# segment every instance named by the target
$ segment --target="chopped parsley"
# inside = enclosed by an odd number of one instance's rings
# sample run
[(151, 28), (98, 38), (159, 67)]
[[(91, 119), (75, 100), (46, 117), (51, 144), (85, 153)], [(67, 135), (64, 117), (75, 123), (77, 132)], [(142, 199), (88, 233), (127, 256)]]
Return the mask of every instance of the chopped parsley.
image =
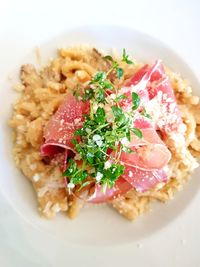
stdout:
[[(87, 86), (81, 96), (81, 100), (90, 102), (90, 110), (89, 114), (85, 115), (83, 126), (75, 131), (72, 141), (74, 148), (80, 158), (79, 162), (74, 159), (69, 159), (68, 166), (63, 175), (68, 178), (69, 184), (68, 188), (72, 189), (77, 185), (79, 186), (79, 190), (92, 183), (100, 184), (105, 191), (108, 186), (110, 188), (114, 186), (116, 181), (124, 172), (124, 167), (120, 160), (120, 156), (123, 150), (127, 153), (135, 153), (129, 146), (131, 139), (131, 132), (139, 138), (142, 138), (142, 132), (137, 128), (133, 128), (133, 120), (140, 103), (140, 98), (138, 94), (134, 92), (132, 94), (132, 110), (129, 112), (125, 112), (120, 105), (120, 101), (127, 98), (127, 96), (118, 92), (118, 88), (116, 88), (109, 78), (110, 73), (114, 73), (118, 79), (122, 78), (124, 72), (119, 63), (113, 59), (109, 54), (103, 58), (112, 63), (111, 67), (107, 72), (101, 71), (97, 72)], [(131, 65), (133, 63), (129, 58), (124, 48), (121, 61)], [(143, 115), (146, 116), (145, 110), (143, 110)], [(113, 92), (114, 98), (111, 98)]]

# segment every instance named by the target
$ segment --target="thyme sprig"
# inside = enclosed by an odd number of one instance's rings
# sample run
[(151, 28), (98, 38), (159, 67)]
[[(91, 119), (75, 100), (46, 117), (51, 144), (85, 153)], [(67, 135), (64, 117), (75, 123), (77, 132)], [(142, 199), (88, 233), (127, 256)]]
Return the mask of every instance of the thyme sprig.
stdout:
[[(119, 93), (118, 88), (116, 88), (109, 78), (110, 73), (115, 73), (118, 79), (122, 78), (124, 72), (119, 63), (113, 59), (109, 54), (103, 58), (112, 63), (111, 67), (107, 72), (101, 71), (97, 72), (92, 78), (84, 92), (81, 98), (81, 100), (90, 102), (90, 112), (85, 116), (83, 126), (75, 131), (72, 141), (75, 150), (79, 157), (79, 161), (71, 158), (68, 163), (68, 167), (63, 175), (67, 177), (69, 182), (68, 187), (72, 190), (77, 184), (82, 188), (93, 182), (94, 182), (103, 186), (104, 190), (108, 187), (113, 187), (116, 181), (124, 172), (124, 167), (120, 161), (120, 156), (123, 150), (127, 153), (135, 153), (129, 146), (131, 139), (131, 132), (139, 138), (142, 138), (142, 132), (137, 128), (133, 128), (133, 121), (137, 110), (140, 105), (140, 98), (138, 94), (134, 92), (132, 94), (132, 110), (129, 112), (125, 112), (120, 106), (120, 102), (128, 96)], [(124, 48), (121, 61), (129, 64), (133, 64), (126, 52)], [(112, 92), (115, 98), (111, 99)]]

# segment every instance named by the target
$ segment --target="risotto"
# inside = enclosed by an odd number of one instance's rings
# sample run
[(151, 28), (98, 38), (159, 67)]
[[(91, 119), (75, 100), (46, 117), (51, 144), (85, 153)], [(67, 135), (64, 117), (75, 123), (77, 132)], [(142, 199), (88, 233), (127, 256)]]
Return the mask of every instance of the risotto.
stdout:
[[(92, 179), (84, 178), (85, 172), (91, 173), (87, 168), (80, 172), (82, 176), (76, 177), (81, 179), (82, 184), (75, 183), (75, 178), (66, 172), (66, 168), (69, 167), (70, 158), (79, 163), (82, 159), (75, 146), (65, 159), (65, 166), (61, 165), (65, 152), (65, 144), (58, 140), (59, 152), (53, 157), (41, 152), (41, 147), (45, 144), (53, 146), (55, 142), (48, 143), (47, 141), (49, 123), (56, 115), (65, 100), (69, 90), (73, 92), (73, 96), (79, 99), (83, 93), (75, 94), (81, 90), (90, 88), (88, 92), (92, 94), (93, 90), (99, 90), (99, 84), (106, 89), (106, 98), (116, 97), (116, 93), (109, 92), (114, 88), (130, 87), (134, 89), (131, 105), (136, 105), (130, 110), (138, 108), (140, 114), (151, 123), (158, 112), (155, 101), (152, 108), (139, 110), (145, 97), (136, 90), (137, 83), (130, 84), (132, 79), (145, 65), (129, 59), (124, 50), (123, 55), (123, 60), (120, 60), (118, 55), (104, 57), (101, 53), (94, 48), (86, 47), (74, 47), (66, 49), (60, 49), (56, 58), (50, 61), (48, 65), (38, 70), (33, 65), (22, 65), (20, 73), (21, 85), (17, 87), (20, 95), (18, 100), (13, 106), (13, 114), (9, 124), (13, 129), (14, 135), (13, 152), (16, 165), (31, 182), (37, 195), (39, 210), (40, 214), (48, 218), (52, 218), (60, 211), (65, 212), (71, 218), (76, 217), (80, 210), (87, 201), (82, 199), (81, 193), (86, 191), (80, 187), (85, 183), (85, 188), (95, 183), (99, 186), (103, 186), (104, 172), (112, 168), (109, 160), (105, 160), (103, 172), (97, 170)], [(132, 183), (133, 169), (129, 170), (129, 188), (122, 193), (110, 197), (105, 201), (118, 212), (129, 220), (133, 220), (148, 210), (152, 202), (156, 200), (165, 202), (173, 198), (176, 192), (180, 191), (192, 172), (198, 165), (197, 160), (200, 155), (200, 109), (199, 98), (193, 95), (189, 83), (178, 74), (165, 67), (165, 72), (171, 83), (181, 117), (181, 121), (179, 129), (163, 136), (160, 129), (156, 129), (160, 141), (155, 145), (163, 148), (169, 161), (163, 169), (168, 177), (153, 186), (140, 190), (138, 186)], [(124, 106), (127, 96), (127, 91), (123, 91), (121, 99), (116, 104), (116, 109), (105, 111), (109, 114), (116, 111), (125, 112)], [(121, 166), (115, 180), (116, 184), (126, 165), (128, 156), (121, 160), (122, 164), (115, 164), (115, 168)], [(100, 134), (93, 135), (93, 140), (98, 149), (108, 137), (99, 138)], [(145, 129), (137, 126), (133, 129), (137, 139), (145, 136)], [(94, 110), (93, 118), (98, 110), (103, 112), (108, 108), (104, 102), (94, 100), (99, 104), (99, 109)], [(121, 158), (128, 139), (122, 136), (115, 144), (123, 144)], [(140, 167), (141, 161), (134, 165), (134, 170), (139, 166), (139, 171), (144, 171), (144, 166)], [(108, 187), (103, 189), (105, 196), (113, 186)], [(86, 99), (91, 104), (92, 96), (86, 94)], [(79, 129), (82, 125), (80, 120), (74, 119), (78, 121), (75, 126), (80, 123)], [(68, 179), (68, 177), (73, 177), (73, 181)], [(112, 130), (106, 128), (104, 132)], [(115, 116), (114, 121), (119, 122)], [(102, 78), (105, 73), (107, 78)], [(102, 92), (98, 91), (98, 97)], [(111, 127), (108, 122), (107, 127)], [(137, 155), (134, 150), (133, 155)], [(104, 201), (94, 201), (95, 203)], [(126, 183), (126, 177), (123, 176)]]

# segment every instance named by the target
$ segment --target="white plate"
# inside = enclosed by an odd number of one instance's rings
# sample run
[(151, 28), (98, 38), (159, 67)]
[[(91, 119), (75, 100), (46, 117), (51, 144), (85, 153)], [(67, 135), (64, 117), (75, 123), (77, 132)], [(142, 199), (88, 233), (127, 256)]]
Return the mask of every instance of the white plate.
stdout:
[[(191, 181), (185, 186), (184, 191), (177, 194), (175, 199), (165, 205), (161, 204), (153, 204), (153, 211), (139, 218), (133, 223), (127, 221), (110, 208), (102, 205), (96, 206), (87, 206), (81, 212), (80, 216), (75, 220), (71, 221), (63, 215), (57, 216), (54, 220), (50, 221), (40, 218), (37, 212), (37, 207), (36, 198), (31, 185), (16, 168), (13, 161), (11, 153), (12, 148), (11, 139), (11, 132), (7, 125), (7, 121), (11, 113), (11, 105), (16, 97), (16, 95), (11, 89), (10, 83), (5, 82), (0, 93), (1, 120), (0, 131), (0, 138), (1, 142), (0, 153), (0, 168), (2, 173), (6, 173), (6, 177), (0, 180), (0, 189), (13, 208), (18, 212), (26, 223), (24, 227), (28, 227), (29, 234), (36, 233), (40, 236), (34, 243), (33, 250), (42, 250), (40, 241), (43, 240), (48, 247), (50, 240), (57, 245), (63, 263), (64, 261), (64, 245), (68, 250), (71, 246), (89, 248), (98, 256), (98, 247), (113, 246), (125, 246), (130, 247), (131, 244), (136, 244), (145, 240), (151, 240), (153, 236), (160, 235), (165, 232), (164, 229), (169, 223), (175, 225), (177, 220), (183, 216), (182, 212), (190, 206), (199, 192), (198, 190), (200, 182), (198, 178), (200, 171), (196, 171)], [(155, 39), (132, 29), (110, 26), (93, 26), (80, 28), (72, 29), (40, 46), (43, 62), (46, 62), (48, 58), (54, 56), (57, 48), (60, 47), (79, 44), (89, 44), (108, 52), (112, 48), (116, 48), (121, 51), (124, 46), (127, 51), (139, 60), (152, 63), (156, 58), (161, 58), (165, 64), (175, 71), (180, 73), (191, 82), (192, 88), (199, 88), (199, 85), (190, 68), (178, 55), (162, 43)], [(22, 63), (36, 63), (34, 52), (24, 57), (20, 62), (14, 62), (18, 70)], [(46, 261), (50, 256), (47, 252), (43, 257)], [(194, 91), (195, 94), (199, 94), (199, 91)], [(75, 255), (75, 248), (72, 253)], [(16, 74), (16, 69), (12, 73)]]

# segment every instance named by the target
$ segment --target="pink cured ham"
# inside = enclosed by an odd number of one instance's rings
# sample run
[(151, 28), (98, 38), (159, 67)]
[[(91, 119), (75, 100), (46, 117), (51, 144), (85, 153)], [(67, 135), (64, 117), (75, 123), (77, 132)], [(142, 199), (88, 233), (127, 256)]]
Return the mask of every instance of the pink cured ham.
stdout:
[[(154, 129), (149, 127), (152, 126), (140, 118), (136, 123), (136, 126), (142, 130), (143, 136), (142, 140), (136, 137), (137, 136), (132, 136), (130, 146), (135, 151), (137, 146), (138, 148), (136, 152), (138, 153), (130, 154), (123, 152), (121, 154), (120, 161), (125, 167), (125, 171), (123, 175), (118, 179), (114, 187), (110, 189), (107, 189), (105, 194), (104, 194), (100, 185), (96, 185), (94, 194), (88, 199), (88, 202), (95, 203), (99, 203), (106, 202), (122, 195), (126, 193), (130, 190), (134, 188), (139, 192), (144, 192), (151, 189), (158, 184), (167, 182), (167, 176), (164, 168), (170, 160), (171, 154)], [(152, 147), (152, 149), (149, 149), (149, 146)]]
[(132, 189), (134, 189), (138, 192), (144, 192), (149, 190), (153, 188), (157, 185), (162, 183), (166, 183), (168, 179), (167, 175), (164, 169), (151, 171), (143, 170), (130, 166), (125, 166), (125, 171), (123, 175), (117, 180), (115, 186), (109, 189), (107, 189), (105, 193), (103, 191), (101, 186), (96, 184), (95, 188), (95, 192), (87, 199), (87, 202), (96, 204), (105, 202), (110, 201), (118, 197), (122, 196), (126, 193)]
[(131, 137), (131, 142), (129, 146), (134, 152), (135, 153), (129, 154), (128, 154), (124, 152), (121, 153), (121, 157), (120, 158), (121, 162), (128, 166), (130, 166), (138, 168), (145, 170), (155, 170), (160, 169), (167, 165), (171, 157), (171, 154), (156, 132), (153, 128), (149, 128), (145, 129), (141, 129), (142, 135), (143, 133), (143, 138), (141, 139), (137, 138), (133, 133)]
[(152, 188), (156, 185), (160, 183), (165, 183), (167, 180), (167, 176), (164, 170), (168, 163), (171, 157), (171, 153), (170, 152), (159, 136), (156, 131), (152, 126), (151, 122), (142, 116), (138, 116), (138, 117), (134, 122), (134, 127), (138, 128), (141, 130), (143, 137), (141, 139), (136, 136), (132, 134), (130, 143), (129, 147), (133, 149), (136, 153), (128, 154), (122, 151), (120, 159), (121, 163), (125, 165), (125, 171), (122, 177), (125, 180), (134, 188), (139, 192), (144, 192)]
[(130, 147), (136, 152), (132, 154), (128, 154), (123, 152), (122, 151), (120, 159), (121, 163), (125, 165), (125, 171), (122, 177), (134, 188), (139, 192), (144, 192), (154, 187), (160, 183), (165, 183), (167, 180), (167, 176), (164, 170), (164, 168), (168, 163), (172, 155), (153, 128), (145, 128), (141, 130), (143, 135), (142, 139), (132, 136)]
[(149, 66), (146, 64), (137, 72), (134, 74), (132, 78), (125, 82), (124, 86), (119, 92), (119, 93), (124, 95), (127, 97), (121, 101), (120, 104), (124, 111), (128, 111), (131, 110), (132, 106), (132, 92), (136, 92), (139, 95), (140, 99), (140, 103), (139, 110), (141, 110), (149, 101), (149, 94), (147, 90), (147, 86), (148, 80), (144, 78), (148, 70)]
[(111, 200), (115, 198), (119, 197), (123, 195), (133, 188), (133, 186), (123, 178), (121, 176), (116, 182), (114, 187), (111, 188), (107, 188), (105, 192), (103, 192), (102, 188), (103, 187), (97, 184), (95, 187), (94, 193), (90, 196), (89, 197), (87, 200), (88, 203), (95, 203), (93, 204), (103, 203)]
[(138, 108), (138, 111), (141, 111), (145, 105), (149, 102), (149, 97), (148, 92), (145, 88), (133, 86), (129, 86), (131, 87), (124, 87), (119, 91), (119, 95), (120, 94), (126, 95), (124, 96), (127, 97), (122, 100), (121, 100), (119, 104), (122, 109), (126, 112), (128, 112), (132, 110), (132, 92), (134, 92), (138, 94), (140, 98), (140, 104)]
[(65, 152), (65, 154), (68, 149), (74, 151), (72, 141), (74, 134), (75, 130), (81, 127), (83, 123), (83, 115), (89, 112), (89, 104), (81, 101), (77, 101), (75, 97), (71, 92), (68, 92), (63, 102), (47, 124), (44, 130), (45, 143), (42, 145), (41, 150), (42, 155), (52, 157), (61, 152)]
[(109, 189), (107, 189), (105, 193), (103, 191), (101, 186), (96, 184), (94, 193), (87, 199), (87, 202), (96, 204), (105, 202), (110, 201), (118, 197), (122, 196), (126, 193), (132, 189), (134, 189), (138, 192), (144, 192), (149, 190), (153, 188), (157, 185), (162, 183), (166, 183), (168, 179), (166, 172), (163, 169), (159, 170), (152, 171), (142, 170), (141, 169), (130, 166), (125, 166), (125, 171), (123, 175), (117, 180), (115, 186)]
[(131, 184), (136, 190), (142, 192), (152, 188), (157, 184), (161, 182), (166, 182), (167, 177), (163, 169), (168, 163), (171, 157), (171, 153), (170, 152), (157, 133), (151, 126), (152, 125), (144, 120), (146, 119), (139, 119), (135, 121), (134, 126), (140, 129), (144, 137), (141, 139), (134, 135), (131, 136), (131, 142), (129, 146), (131, 148), (135, 151), (135, 153), (129, 154), (122, 152), (120, 158), (121, 163), (125, 165), (125, 172), (122, 176), (125, 180)]
[(149, 72), (151, 73), (150, 78), (150, 84), (148, 88), (149, 96), (150, 100), (148, 104), (151, 108), (155, 108), (155, 112), (159, 112), (160, 114), (159, 118), (157, 120), (157, 127), (166, 134), (168, 134), (173, 131), (177, 131), (179, 126), (182, 122), (180, 112), (176, 103), (176, 101), (173, 89), (170, 81), (168, 77), (165, 73), (163, 65), (162, 65), (160, 60), (158, 60), (150, 70)]
[[(142, 101), (147, 105), (144, 105), (146, 109), (153, 109), (157, 116), (155, 123), (157, 128), (164, 134), (168, 134), (173, 131), (177, 131), (179, 126), (182, 122), (180, 114), (175, 98), (172, 86), (169, 79), (166, 74), (163, 66), (160, 60), (157, 60), (151, 68), (147, 64), (142, 68), (135, 74), (134, 74), (132, 78), (126, 82), (125, 86), (128, 87), (131, 92), (133, 91), (139, 94), (140, 98), (142, 95)], [(149, 101), (144, 101), (144, 99), (149, 99)], [(142, 94), (137, 92), (143, 92), (143, 96)], [(149, 95), (147, 97), (144, 92)]]
[(159, 170), (151, 171), (142, 170), (131, 166), (125, 166), (125, 171), (123, 175), (117, 180), (114, 187), (110, 188), (107, 189), (105, 193), (103, 191), (101, 186), (96, 184), (94, 193), (87, 199), (87, 202), (96, 204), (105, 202), (110, 201), (118, 197), (122, 196), (132, 189), (134, 189), (135, 188), (137, 192), (144, 192), (149, 190), (153, 188), (158, 184), (162, 183), (166, 183), (168, 178), (166, 173), (163, 169)]
[(153, 170), (155, 171), (141, 170), (141, 169), (126, 165), (125, 171), (123, 175), (122, 176), (132, 187), (136, 189), (137, 192), (144, 192), (149, 190), (153, 188), (158, 184), (162, 183), (166, 183), (168, 178), (166, 173), (163, 169)]
[(149, 170), (160, 169), (166, 165), (169, 161), (171, 157), (171, 154), (164, 143), (161, 139), (156, 131), (152, 126), (150, 122), (143, 117), (138, 117), (134, 122), (134, 127), (139, 128), (142, 133), (142, 137), (141, 139), (132, 133), (131, 134), (131, 141), (129, 147), (132, 148), (135, 153), (129, 154), (122, 152), (121, 155), (121, 161), (129, 165), (134, 166), (141, 169)]
[(149, 68), (148, 64), (145, 65), (141, 68), (127, 81), (126, 80), (125, 86), (129, 86), (138, 84), (142, 80), (144, 76), (147, 72)]

